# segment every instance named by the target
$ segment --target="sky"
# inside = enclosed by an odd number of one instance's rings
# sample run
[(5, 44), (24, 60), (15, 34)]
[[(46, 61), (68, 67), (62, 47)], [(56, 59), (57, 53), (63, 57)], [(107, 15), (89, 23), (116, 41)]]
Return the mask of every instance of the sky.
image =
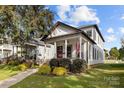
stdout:
[(89, 6), (80, 5), (76, 6), (76, 5), (65, 6), (55, 5), (49, 5), (51, 6), (47, 6), (47, 8), (54, 12), (55, 16), (54, 24), (55, 23), (58, 21), (60, 21), (73, 26), (76, 27), (78, 27), (84, 25), (97, 24), (105, 40), (104, 47), (105, 49), (109, 50), (113, 47), (117, 47), (119, 49), (121, 46), (120, 38), (124, 37), (124, 6), (114, 5), (115, 6), (109, 5), (110, 6), (104, 5), (87, 5)]

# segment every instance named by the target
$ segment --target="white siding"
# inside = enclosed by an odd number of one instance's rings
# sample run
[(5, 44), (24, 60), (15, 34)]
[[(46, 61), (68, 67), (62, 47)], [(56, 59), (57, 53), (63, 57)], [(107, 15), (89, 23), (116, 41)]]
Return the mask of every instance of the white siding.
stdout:
[(99, 47), (103, 49), (103, 41), (101, 37), (98, 32), (97, 32), (95, 27), (90, 27), (86, 28), (82, 28), (81, 30), (85, 31), (86, 34), (88, 30), (92, 30), (92, 34), (91, 39), (92, 39), (96, 42)]
[(52, 37), (54, 37), (68, 34), (73, 33), (76, 31), (74, 29), (66, 28), (68, 27), (58, 26), (59, 27), (55, 28), (54, 32), (53, 30), (50, 36), (49, 34), (49, 38)]
[(54, 58), (54, 45), (48, 45), (50, 46), (45, 48), (45, 44), (44, 46), (38, 46), (37, 49), (37, 60), (40, 60), (46, 58), (44, 59), (49, 59)]

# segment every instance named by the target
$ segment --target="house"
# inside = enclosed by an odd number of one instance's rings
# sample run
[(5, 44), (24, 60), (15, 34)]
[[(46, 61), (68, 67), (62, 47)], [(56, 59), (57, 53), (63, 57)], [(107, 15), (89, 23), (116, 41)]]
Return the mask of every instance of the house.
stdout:
[[(40, 60), (44, 59), (49, 60), (53, 58), (65, 58), (74, 59), (78, 58), (83, 59), (87, 61), (88, 65), (92, 65), (105, 62), (104, 61), (104, 52), (103, 45), (105, 41), (97, 25), (95, 24), (93, 25), (81, 26), (77, 28), (66, 24), (58, 21), (53, 27), (51, 30), (51, 34), (49, 34), (43, 41), (42, 38), (35, 38), (31, 40), (30, 41), (30, 42), (24, 44), (29, 48), (27, 48), (28, 56), (33, 57), (31, 58), (36, 58), (36, 60)], [(12, 52), (12, 47), (11, 50)]]
[(105, 41), (97, 25), (96, 24), (92, 25), (78, 27), (78, 28), (70, 26), (70, 25), (65, 24), (61, 22), (57, 22), (52, 29), (51, 32), (45, 40), (46, 41), (44, 41), (46, 45), (50, 44), (49, 49), (49, 51), (48, 52), (52, 54), (50, 55), (46, 54), (46, 57), (49, 58), (62, 58), (77, 59), (75, 58), (85, 59), (88, 63), (88, 65), (98, 64), (99, 63), (103, 63), (104, 61), (104, 52), (103, 45)]
[(1, 38), (0, 39), (0, 60), (2, 60), (2, 59), (10, 56), (14, 54), (14, 55), (17, 54), (17, 50), (19, 51), (20, 51), (20, 50), (19, 46), (18, 49), (17, 48), (17, 46), (13, 45), (11, 45), (11, 39), (10, 38), (6, 36), (7, 37)]

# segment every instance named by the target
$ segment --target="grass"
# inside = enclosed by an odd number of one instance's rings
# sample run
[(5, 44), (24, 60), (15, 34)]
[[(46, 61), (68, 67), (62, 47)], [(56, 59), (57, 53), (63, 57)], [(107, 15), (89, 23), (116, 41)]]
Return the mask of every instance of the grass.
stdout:
[(18, 83), (10, 87), (15, 88), (83, 88), (83, 87), (87, 88), (91, 87), (89, 88), (105, 88), (116, 87), (121, 88), (119, 87), (124, 87), (124, 64), (101, 64), (103, 65), (99, 65), (96, 67), (87, 71), (86, 73), (83, 73), (79, 75), (74, 75), (58, 76), (47, 76), (39, 75), (36, 73), (31, 75), (25, 79)]
[(3, 80), (12, 76), (15, 75), (20, 72), (20, 71), (16, 69), (18, 67), (14, 66), (4, 65), (0, 65), (0, 80)]

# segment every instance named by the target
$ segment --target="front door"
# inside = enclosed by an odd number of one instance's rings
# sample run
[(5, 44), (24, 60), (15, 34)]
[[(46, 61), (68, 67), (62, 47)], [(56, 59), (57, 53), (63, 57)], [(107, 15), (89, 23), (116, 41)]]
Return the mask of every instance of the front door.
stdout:
[(57, 58), (63, 58), (63, 46), (57, 46)]
[(67, 57), (70, 58), (72, 57), (72, 45), (68, 45), (67, 48)]

